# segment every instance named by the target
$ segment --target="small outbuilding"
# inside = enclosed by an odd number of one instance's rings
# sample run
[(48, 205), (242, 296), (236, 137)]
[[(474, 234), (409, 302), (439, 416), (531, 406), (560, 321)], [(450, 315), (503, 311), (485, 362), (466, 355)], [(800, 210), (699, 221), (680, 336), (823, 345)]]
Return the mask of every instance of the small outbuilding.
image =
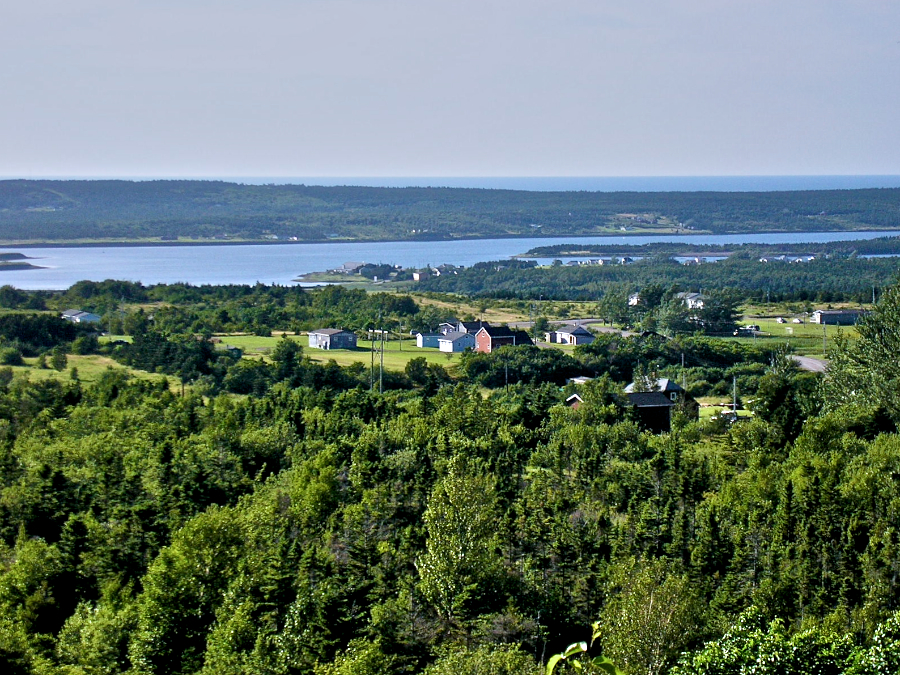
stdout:
[(635, 409), (639, 426), (644, 429), (656, 433), (663, 433), (671, 430), (671, 412), (676, 404), (664, 393), (656, 391), (654, 392), (635, 392), (626, 394), (628, 405)]
[(639, 424), (644, 428), (658, 433), (671, 430), (671, 409), (676, 406), (685, 414), (695, 420), (699, 417), (699, 403), (691, 396), (676, 382), (667, 378), (659, 378), (650, 383), (650, 391), (637, 391), (636, 383), (632, 382), (624, 390), (630, 406), (636, 408)]

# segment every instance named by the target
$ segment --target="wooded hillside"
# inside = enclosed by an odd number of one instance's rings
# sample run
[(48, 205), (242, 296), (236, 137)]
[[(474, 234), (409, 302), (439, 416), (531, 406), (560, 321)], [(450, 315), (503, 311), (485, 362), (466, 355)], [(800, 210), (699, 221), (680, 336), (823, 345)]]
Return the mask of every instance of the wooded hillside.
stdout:
[(446, 188), (321, 187), (297, 185), (242, 185), (212, 181), (78, 181), (0, 180), (0, 240), (43, 242), (171, 238), (254, 240), (276, 237), (301, 241), (339, 239), (393, 240), (601, 234), (615, 232), (707, 232), (814, 231), (900, 228), (900, 189), (877, 189), (747, 193), (683, 192), (653, 193), (547, 192)]
[[(133, 344), (110, 346), (117, 359), (193, 383), (183, 394), (160, 374), (145, 380), (111, 368), (90, 385), (74, 377), (33, 380), (0, 367), (0, 665), (9, 673), (381, 675), (387, 673), (538, 675), (553, 652), (598, 633), (594, 646), (627, 674), (756, 673), (785, 675), (897, 673), (900, 668), (900, 510), (900, 366), (900, 289), (892, 288), (858, 327), (859, 340), (836, 339), (825, 375), (798, 372), (788, 352), (712, 338), (608, 335), (569, 353), (518, 346), (468, 358), (455, 374), (419, 362), (381, 395), (367, 387), (360, 369), (312, 364), (295, 342), (284, 338), (268, 359), (238, 359), (199, 335), (174, 335), (144, 312), (128, 315)], [(740, 383), (756, 416), (731, 425), (725, 420), (693, 420), (686, 409), (676, 409), (671, 433), (644, 432), (621, 396), (625, 382), (677, 374), (682, 353), (690, 370)], [(264, 302), (265, 288), (171, 288), (186, 297)], [(574, 385), (560, 386), (575, 367), (598, 376), (579, 388), (580, 407), (564, 404)], [(275, 288), (270, 302), (313, 306), (317, 300)], [(352, 313), (359, 294), (329, 291)], [(252, 385), (236, 395), (230, 385), (246, 369)], [(68, 336), (57, 333), (55, 353), (65, 359)], [(166, 327), (193, 319), (175, 314), (158, 319)], [(12, 345), (16, 328), (11, 322), (1, 339)], [(515, 375), (509, 387), (498, 375), (504, 370)], [(400, 298), (396, 311), (412, 311)]]

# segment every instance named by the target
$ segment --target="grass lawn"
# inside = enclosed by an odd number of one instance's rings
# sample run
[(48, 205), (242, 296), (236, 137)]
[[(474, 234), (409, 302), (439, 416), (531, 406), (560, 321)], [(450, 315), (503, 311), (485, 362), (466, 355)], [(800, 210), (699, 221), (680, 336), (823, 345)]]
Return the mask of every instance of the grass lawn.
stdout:
[[(450, 317), (460, 317), (466, 315), (470, 315), (477, 318), (481, 317), (480, 307), (478, 302), (462, 297), (451, 300), (440, 299), (416, 294), (412, 292), (411, 294), (419, 305), (424, 307), (428, 306), (440, 309)], [(529, 320), (528, 312), (504, 306), (497, 301), (490, 301), (483, 314), (483, 321), (493, 324), (501, 325), (511, 322)]]
[[(730, 410), (731, 399), (712, 397), (702, 397), (697, 401), (701, 403), (699, 410), (699, 415), (700, 419), (707, 419), (718, 415), (725, 411)], [(746, 409), (739, 409), (737, 413), (739, 417), (752, 417), (752, 413)]]
[[(457, 353), (451, 354), (445, 353), (433, 348), (417, 348), (414, 342), (404, 342), (401, 349), (396, 341), (385, 342), (384, 359), (385, 368), (389, 370), (400, 371), (404, 370), (408, 362), (414, 358), (425, 357), (428, 363), (434, 363), (447, 367), (457, 364), (461, 355)], [(360, 362), (368, 366), (371, 362), (371, 342), (360, 340), (357, 350), (323, 350), (306, 348), (303, 353), (315, 361), (326, 362), (332, 359), (342, 366), (350, 365), (355, 362)], [(380, 343), (376, 342), (375, 360), (377, 366), (380, 362)]]
[[(385, 342), (384, 361), (385, 368), (389, 370), (402, 371), (411, 359), (424, 356), (428, 362), (447, 367), (459, 362), (459, 354), (447, 354), (434, 349), (417, 348), (413, 340), (403, 340), (402, 349), (396, 339)], [(346, 366), (359, 361), (367, 366), (371, 364), (371, 342), (359, 340), (357, 350), (322, 350), (308, 347), (308, 340), (305, 335), (299, 336), (288, 335), (287, 337), (300, 343), (304, 348), (303, 353), (312, 360), (323, 363), (332, 360), (342, 366)], [(243, 349), (245, 357), (268, 356), (281, 338), (280, 334), (276, 337), (264, 337), (248, 335), (218, 335), (222, 346), (231, 346)], [(381, 345), (376, 341), (376, 365), (380, 363), (380, 354), (377, 350)]]
[(755, 337), (739, 338), (740, 341), (750, 343), (756, 340), (774, 340), (778, 342), (787, 342), (792, 346), (796, 354), (824, 359), (824, 347), (831, 348), (834, 338), (841, 334), (851, 339), (855, 339), (858, 334), (854, 326), (843, 326), (823, 325), (807, 323), (806, 317), (803, 324), (793, 324), (790, 317), (785, 317), (787, 323), (779, 323), (773, 318), (758, 318), (750, 316), (743, 319), (742, 325), (754, 324), (759, 325), (762, 335)]
[[(52, 368), (36, 368), (38, 358), (25, 358), (25, 366), (14, 366), (13, 370), (15, 375), (26, 374), (33, 381), (56, 379), (67, 381), (71, 379), (71, 368), (77, 368), (78, 378), (81, 382), (89, 384), (99, 379), (100, 375), (109, 368), (126, 371), (136, 378), (156, 380), (163, 378), (163, 375), (129, 368), (106, 356), (100, 355), (68, 355), (66, 369), (59, 371)], [(177, 378), (170, 378), (173, 386), (177, 383)]]

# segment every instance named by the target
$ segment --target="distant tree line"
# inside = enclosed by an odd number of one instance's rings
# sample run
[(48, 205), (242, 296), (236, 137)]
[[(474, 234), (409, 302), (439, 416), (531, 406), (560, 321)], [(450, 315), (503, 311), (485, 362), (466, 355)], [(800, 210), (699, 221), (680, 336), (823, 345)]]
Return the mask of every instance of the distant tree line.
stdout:
[(722, 261), (693, 265), (683, 265), (666, 255), (652, 256), (626, 265), (556, 266), (536, 268), (498, 265), (461, 270), (455, 275), (443, 275), (422, 281), (417, 287), (423, 290), (496, 298), (537, 298), (567, 300), (596, 300), (625, 289), (627, 294), (648, 286), (676, 287), (684, 291), (731, 290), (744, 300), (770, 301), (866, 302), (872, 299), (873, 290), (888, 287), (896, 279), (898, 260), (893, 258), (834, 257), (799, 263), (763, 262), (741, 251)]
[(585, 235), (626, 226), (635, 231), (660, 227), (660, 221), (680, 232), (705, 231), (717, 233), (735, 232), (894, 229), (900, 227), (900, 189), (879, 189), (725, 193), (715, 192), (540, 192), (454, 188), (323, 187), (299, 185), (243, 185), (214, 181), (76, 181), (0, 180), (0, 238), (10, 241), (65, 241), (175, 239), (179, 237), (226, 240), (270, 238), (325, 241), (341, 238), (379, 240), (440, 239), (472, 237)]

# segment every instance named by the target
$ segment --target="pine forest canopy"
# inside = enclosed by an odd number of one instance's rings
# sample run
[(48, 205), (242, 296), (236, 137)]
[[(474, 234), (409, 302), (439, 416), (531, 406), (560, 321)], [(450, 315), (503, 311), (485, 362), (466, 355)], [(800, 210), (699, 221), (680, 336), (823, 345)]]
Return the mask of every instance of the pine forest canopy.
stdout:
[[(839, 336), (830, 347), (831, 368), (824, 374), (800, 372), (788, 349), (760, 340), (608, 333), (570, 351), (523, 346), (464, 356), (452, 367), (413, 359), (405, 372), (392, 372), (379, 395), (362, 364), (314, 363), (298, 340), (282, 336), (266, 356), (242, 357), (210, 339), (210, 328), (269, 330), (270, 316), (284, 323), (316, 310), (365, 329), (374, 296), (341, 288), (143, 286), (114, 281), (81, 283), (59, 295), (0, 289), (0, 357), (19, 355), (19, 364), (0, 367), (0, 662), (3, 672), (80, 675), (226, 674), (319, 675), (539, 675), (552, 654), (567, 653), (553, 673), (591, 672), (589, 660), (602, 652), (626, 675), (663, 674), (865, 675), (900, 672), (900, 545), (896, 527), (900, 513), (900, 286), (886, 289), (852, 341)], [(629, 380), (678, 379), (691, 394), (730, 394), (735, 382), (755, 416), (732, 425), (723, 419), (695, 419), (685, 406), (673, 408), (671, 433), (648, 433), (622, 397)], [(76, 330), (51, 311), (74, 302), (105, 305), (132, 341), (100, 343), (87, 327)], [(433, 322), (437, 311), (406, 296), (380, 293), (393, 320)], [(120, 363), (87, 382), (66, 371), (66, 355), (94, 355)], [(20, 363), (47, 356), (55, 377), (38, 377)], [(578, 388), (580, 406), (566, 405), (575, 373), (595, 376)]]
[(321, 187), (300, 185), (247, 185), (213, 181), (167, 180), (136, 182), (116, 180), (53, 181), (45, 180), (0, 180), (0, 240), (7, 242), (43, 242), (168, 239), (230, 240), (293, 239), (300, 241), (445, 239), (482, 237), (586, 235), (619, 232), (737, 233), (775, 231), (880, 230), (900, 229), (900, 189), (877, 189), (765, 192), (614, 192), (542, 192), (456, 188)]

